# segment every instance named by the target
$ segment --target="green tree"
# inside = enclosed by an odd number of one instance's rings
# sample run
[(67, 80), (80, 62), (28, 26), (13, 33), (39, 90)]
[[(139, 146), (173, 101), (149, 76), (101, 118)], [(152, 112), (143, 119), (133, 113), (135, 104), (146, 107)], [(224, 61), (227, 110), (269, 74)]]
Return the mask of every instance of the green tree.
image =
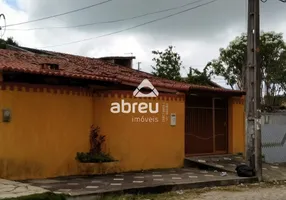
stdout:
[(243, 81), (243, 68), (246, 62), (247, 51), (246, 47), (247, 43), (247, 38), (245, 34), (243, 34), (239, 37), (236, 37), (235, 40), (231, 41), (227, 48), (220, 48), (220, 55), (218, 59), (215, 59), (208, 63), (206, 67), (205, 66), (205, 71), (208, 71), (209, 76), (210, 75), (214, 75), (223, 76), (227, 83), (229, 85), (233, 88), (234, 88), (236, 84), (240, 89), (242, 89)]
[(191, 67), (190, 68), (190, 69), (186, 79), (186, 82), (192, 84), (202, 85), (206, 85), (206, 86), (210, 85), (211, 79), (210, 73), (209, 75), (206, 70), (203, 70), (203, 72), (201, 72), (197, 69), (195, 69)]
[[(262, 32), (260, 39), (260, 49), (261, 67), (262, 81), (266, 89), (265, 90), (268, 95), (275, 95), (275, 93), (279, 92), (286, 89), (285, 85), (286, 83), (286, 46), (283, 37), (283, 33), (267, 32)], [(235, 40), (231, 41), (227, 48), (221, 48), (219, 58), (212, 61), (207, 64), (204, 71), (207, 71), (208, 75), (214, 75), (223, 76), (229, 86), (230, 85), (233, 89), (236, 85), (239, 89), (243, 89), (244, 81), (244, 70), (246, 65), (247, 53), (247, 37), (245, 33), (240, 36), (235, 38)]]
[(14, 37), (9, 37), (5, 40), (0, 38), (0, 49), (6, 49), (7, 47), (7, 45), (19, 46), (18, 42), (17, 42), (12, 38)]
[(209, 85), (211, 78), (210, 80), (210, 75), (207, 74), (207, 71), (200, 72), (200, 71), (191, 67), (189, 72), (186, 78), (182, 78), (180, 73), (180, 69), (185, 67), (182, 64), (181, 58), (179, 54), (173, 51), (174, 47), (173, 46), (169, 46), (164, 52), (158, 51), (152, 51), (152, 52), (155, 56), (152, 60), (157, 64), (154, 66), (152, 66), (153, 70), (152, 74), (159, 77), (164, 78), (171, 80), (182, 81), (193, 84), (204, 85)]
[(174, 80), (178, 81), (182, 80), (181, 77), (180, 70), (182, 66), (182, 63), (181, 58), (179, 54), (173, 51), (174, 47), (173, 46), (169, 46), (164, 52), (158, 51), (152, 51), (152, 53), (156, 56), (152, 59), (155, 63), (155, 66), (152, 66), (153, 71), (152, 74), (158, 77), (165, 78), (170, 80)]

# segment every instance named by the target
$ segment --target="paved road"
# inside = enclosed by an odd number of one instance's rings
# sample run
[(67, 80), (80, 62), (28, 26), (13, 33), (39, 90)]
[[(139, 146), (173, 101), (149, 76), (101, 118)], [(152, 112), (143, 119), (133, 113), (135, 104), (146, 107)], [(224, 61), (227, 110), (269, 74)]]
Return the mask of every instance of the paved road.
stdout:
[(245, 180), (238, 177), (234, 174), (229, 173), (224, 177), (220, 172), (200, 170), (196, 168), (184, 168), (182, 169), (176, 169), (156, 170), (141, 172), (134, 172), (118, 174), (113, 174), (96, 176), (80, 177), (65, 177), (50, 179), (37, 180), (33, 180), (25, 181), (25, 183), (39, 187), (47, 189), (54, 192), (60, 192), (65, 194), (76, 195), (97, 194), (104, 192), (119, 191), (130, 189), (146, 187), (154, 187), (166, 185), (173, 185), (180, 184), (189, 185), (189, 187), (202, 184), (202, 182), (208, 183), (214, 181), (221, 181), (224, 183), (230, 183), (236, 180), (235, 182)]
[(262, 188), (253, 188), (240, 191), (216, 191), (204, 193), (194, 198), (192, 197), (188, 198), (187, 196), (185, 199), (200, 200), (285, 200), (286, 198), (286, 186), (276, 186), (278, 187)]
[(13, 198), (21, 197), (22, 196), (28, 196), (28, 195), (44, 193), (48, 192), (48, 190), (42, 189), (43, 188), (33, 186), (26, 184), (13, 181), (6, 180), (4, 179), (0, 179), (0, 199)]

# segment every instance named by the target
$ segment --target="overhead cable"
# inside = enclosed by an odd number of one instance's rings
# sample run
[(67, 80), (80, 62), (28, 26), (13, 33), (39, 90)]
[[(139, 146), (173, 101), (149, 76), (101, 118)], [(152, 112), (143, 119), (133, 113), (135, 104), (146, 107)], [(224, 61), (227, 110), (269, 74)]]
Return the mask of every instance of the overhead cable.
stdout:
[(0, 14), (0, 21), (2, 17), (4, 21), (4, 26), (0, 26), (0, 37), (1, 39), (4, 35), (6, 30), (6, 19), (4, 14)]
[(131, 17), (119, 19), (106, 21), (102, 21), (90, 23), (83, 24), (70, 26), (49, 27), (41, 27), (25, 29), (8, 29), (6, 30), (19, 31), (28, 31), (37, 30), (41, 30), (50, 29), (48, 30), (55, 29), (59, 29), (72, 28), (76, 28), (90, 26), (104, 24), (110, 24), (115, 23), (122, 22), (126, 21), (140, 18), (145, 17), (151, 15), (162, 13), (178, 9), (183, 8), (188, 6), (202, 1), (203, 0), (197, 0), (183, 5), (170, 8), (152, 12), (147, 13), (138, 15)]
[(5, 27), (9, 27), (21, 25), (30, 23), (44, 20), (57, 17), (73, 13), (81, 11), (87, 9), (101, 5), (112, 1), (113, 0), (107, 0), (105, 1), (91, 5), (90, 5), (86, 7), (81, 8), (74, 10), (58, 14), (54, 15), (41, 18), (33, 20), (28, 20), (30, 21), (23, 22), (12, 24), (5, 25), (7, 26)]
[(82, 39), (83, 40), (71, 41), (73, 42), (64, 43), (57, 45), (48, 46), (42, 47), (40, 48), (47, 48), (63, 46), (72, 44), (79, 43), (91, 40), (100, 38), (105, 37), (112, 35), (113, 35), (130, 30), (143, 26), (148, 25), (146, 24), (151, 24), (156, 22), (159, 21), (184, 13), (198, 8), (215, 2), (219, 0), (212, 0), (212, 1), (189, 8), (166, 16), (159, 18), (143, 23), (120, 30), (106, 34), (94, 37)]

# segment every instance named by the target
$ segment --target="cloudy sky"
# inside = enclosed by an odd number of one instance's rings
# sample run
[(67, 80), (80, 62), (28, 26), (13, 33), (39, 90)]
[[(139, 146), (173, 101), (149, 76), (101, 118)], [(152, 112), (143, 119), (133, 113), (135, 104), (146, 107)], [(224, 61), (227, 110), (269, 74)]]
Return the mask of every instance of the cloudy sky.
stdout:
[[(247, 0), (218, 0), (214, 2), (210, 0), (112, 0), (104, 4), (80, 11), (31, 23), (27, 23), (20, 25), (8, 26), (15, 24), (59, 14), (74, 10), (108, 0), (0, 0), (0, 13), (5, 14), (7, 27), (4, 38), (12, 36), (20, 45), (93, 57), (118, 55), (125, 56), (132, 54), (137, 57), (134, 63), (137, 67), (137, 62), (141, 62), (141, 69), (150, 73), (152, 62), (151, 50), (164, 50), (170, 45), (175, 46), (177, 52), (181, 55), (183, 64), (186, 68), (181, 71), (184, 76), (190, 66), (201, 69), (211, 60), (218, 57), (220, 47), (226, 47), (229, 42), (242, 32), (246, 32), (247, 22)], [(283, 32), (286, 38), (286, 3), (282, 3), (278, 0), (268, 0), (268, 3), (261, 3), (261, 30)], [(146, 14), (167, 9), (167, 11), (141, 17), (135, 17)], [(180, 12), (182, 13), (151, 23), (146, 23)], [(223, 79), (218, 77), (214, 79), (217, 83), (225, 85)], [(120, 22), (106, 23), (101, 22), (119, 21)], [(4, 21), (0, 20), (0, 27)], [(120, 19), (134, 18), (129, 20)]]

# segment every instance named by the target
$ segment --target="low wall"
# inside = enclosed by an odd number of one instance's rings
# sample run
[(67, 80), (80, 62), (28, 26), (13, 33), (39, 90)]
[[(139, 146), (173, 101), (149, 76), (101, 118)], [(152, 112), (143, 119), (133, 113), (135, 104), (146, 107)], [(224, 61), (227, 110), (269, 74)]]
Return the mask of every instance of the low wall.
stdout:
[[(165, 168), (173, 168), (183, 166), (184, 154), (184, 147), (185, 105), (183, 97), (158, 95), (160, 97), (147, 99), (141, 98), (136, 98), (132, 96), (132, 92), (116, 91), (118, 92), (107, 92), (96, 97), (95, 98), (95, 123), (101, 127), (103, 131), (102, 133), (107, 136), (107, 144), (108, 150), (116, 159), (120, 160), (120, 169), (123, 171)], [(127, 110), (128, 104), (134, 105), (137, 103), (146, 103), (154, 109), (156, 103), (158, 106), (158, 113), (139, 113), (137, 109), (139, 105), (136, 105), (134, 112), (128, 113), (122, 113), (122, 107), (124, 103), (126, 106), (125, 110)], [(117, 113), (112, 113), (110, 110), (112, 103), (119, 103), (121, 106), (121, 112)], [(176, 114), (176, 123), (173, 127), (171, 124), (171, 113)]]
[[(107, 92), (94, 95), (89, 92), (71, 88), (52, 88), (48, 86), (32, 85), (18, 86), (1, 86), (0, 92), (0, 109), (10, 109), (12, 119), (8, 122), (0, 122), (0, 178), (15, 179), (26, 179), (43, 178), (94, 173), (101, 173), (161, 168), (179, 167), (183, 165), (184, 155), (184, 96), (163, 96), (153, 99), (132, 98), (132, 92)], [(89, 150), (89, 132), (92, 124), (101, 128), (101, 134), (105, 135), (107, 140), (104, 147), (105, 151), (109, 153), (120, 162), (104, 166), (100, 165), (90, 165), (80, 164), (75, 160), (76, 152), (85, 152)], [(158, 113), (152, 114), (144, 111), (144, 104), (141, 108), (143, 114), (137, 113), (125, 113), (121, 111), (117, 113), (111, 113), (111, 103), (123, 101), (129, 103), (158, 103)], [(171, 113), (176, 114), (176, 124), (171, 125)]]
[(282, 163), (286, 162), (286, 143), (285, 145), (286, 137), (286, 113), (263, 113), (262, 116), (262, 153), (265, 157), (265, 161), (271, 163)]

